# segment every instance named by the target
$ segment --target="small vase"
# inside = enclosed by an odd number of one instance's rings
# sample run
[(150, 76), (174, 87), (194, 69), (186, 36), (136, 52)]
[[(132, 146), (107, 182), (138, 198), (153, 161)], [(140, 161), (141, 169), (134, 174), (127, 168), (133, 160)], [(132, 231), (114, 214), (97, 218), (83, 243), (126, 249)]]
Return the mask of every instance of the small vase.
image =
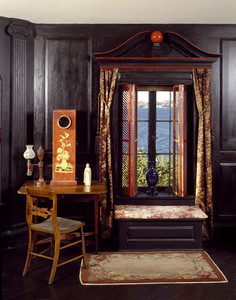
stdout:
[(159, 193), (156, 191), (155, 190), (155, 185), (157, 184), (159, 175), (155, 168), (155, 163), (154, 161), (150, 161), (149, 164), (149, 168), (146, 174), (146, 178), (148, 185), (148, 187), (151, 189), (147, 191), (147, 194), (151, 195), (155, 195)]

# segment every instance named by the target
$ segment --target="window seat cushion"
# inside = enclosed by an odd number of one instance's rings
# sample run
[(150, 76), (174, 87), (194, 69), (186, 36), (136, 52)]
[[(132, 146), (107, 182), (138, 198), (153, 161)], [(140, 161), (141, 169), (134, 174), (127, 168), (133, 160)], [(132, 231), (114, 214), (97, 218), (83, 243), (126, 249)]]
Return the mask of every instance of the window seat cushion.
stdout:
[(115, 205), (114, 210), (115, 215), (115, 219), (153, 219), (157, 219), (161, 220), (168, 219), (172, 220), (181, 219), (206, 219), (207, 215), (197, 206), (173, 206), (151, 205)]

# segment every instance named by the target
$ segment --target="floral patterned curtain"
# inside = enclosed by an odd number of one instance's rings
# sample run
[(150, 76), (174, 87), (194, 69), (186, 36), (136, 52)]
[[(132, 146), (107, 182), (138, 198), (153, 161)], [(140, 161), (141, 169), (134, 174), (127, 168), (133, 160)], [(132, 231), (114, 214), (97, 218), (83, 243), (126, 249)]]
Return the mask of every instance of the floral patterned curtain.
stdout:
[(101, 230), (103, 238), (108, 238), (111, 236), (113, 225), (113, 192), (112, 171), (111, 148), (110, 121), (110, 111), (118, 73), (118, 68), (110, 69), (106, 69), (100, 68), (100, 90), (99, 99), (100, 97), (99, 106), (99, 131), (100, 135), (99, 146), (99, 179), (107, 183), (107, 198), (103, 201), (101, 209)]
[(212, 152), (211, 117), (211, 95), (210, 91), (211, 85), (210, 69), (193, 69), (193, 78), (196, 102), (199, 118), (197, 153), (197, 163), (196, 186), (196, 204), (208, 215), (208, 219), (203, 225), (203, 239), (208, 239), (211, 237), (213, 228), (213, 213), (212, 190), (212, 165), (211, 156)]

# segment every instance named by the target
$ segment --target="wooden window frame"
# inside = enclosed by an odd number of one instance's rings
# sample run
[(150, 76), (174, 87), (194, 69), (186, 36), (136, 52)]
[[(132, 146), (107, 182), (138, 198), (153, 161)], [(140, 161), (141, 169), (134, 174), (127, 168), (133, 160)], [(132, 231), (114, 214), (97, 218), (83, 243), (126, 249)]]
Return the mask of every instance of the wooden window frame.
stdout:
[[(179, 129), (177, 130), (182, 130), (180, 143), (179, 150), (181, 153), (185, 153), (185, 157), (181, 156), (179, 157), (178, 162), (181, 171), (178, 175), (178, 188), (174, 187), (175, 176), (174, 175), (174, 170), (173, 171), (173, 193), (179, 197), (183, 197), (187, 196), (188, 192), (187, 181), (188, 175), (187, 162), (188, 158), (186, 145), (187, 139), (183, 132), (186, 131), (183, 126), (187, 126), (186, 120), (179, 123)], [(132, 147), (132, 145), (129, 145), (129, 150), (132, 155), (130, 160), (129, 158), (129, 185), (125, 192), (122, 186), (122, 194), (131, 197), (135, 196), (139, 190), (144, 190), (144, 188), (137, 188), (137, 150), (135, 155), (134, 152), (135, 147)], [(134, 120), (128, 124), (131, 126), (135, 126), (136, 138), (132, 137), (134, 142), (136, 143), (136, 150), (137, 148), (137, 125), (138, 121), (137, 116), (137, 104), (135, 105), (136, 100), (131, 103), (130, 110), (133, 104), (136, 114), (136, 125)], [(150, 118), (150, 114), (155, 114), (154, 121), (155, 119), (155, 124), (154, 128), (156, 128), (156, 101), (151, 101), (151, 109), (149, 109), (149, 120)], [(187, 92), (186, 85), (179, 85), (174, 87), (180, 89), (180, 94), (186, 99)], [(148, 153), (149, 155), (148, 160), (156, 160), (156, 147), (153, 153)], [(135, 85), (123, 85), (123, 87), (127, 87), (135, 89)], [(156, 91), (151, 95), (150, 99), (154, 99), (154, 95), (156, 98)], [(173, 169), (174, 169), (174, 146), (173, 147)], [(186, 105), (186, 103), (180, 103), (182, 111), (184, 105)], [(169, 191), (167, 187), (160, 187), (164, 190)], [(150, 138), (150, 128), (154, 126), (149, 126), (149, 140)], [(187, 117), (187, 110), (185, 110), (185, 114)], [(134, 161), (136, 161), (136, 166), (134, 166)], [(174, 134), (174, 128), (172, 134)], [(135, 95), (135, 100), (137, 97)], [(131, 97), (133, 101), (134, 98)], [(132, 132), (132, 130), (129, 131)], [(173, 141), (174, 137), (173, 135)]]

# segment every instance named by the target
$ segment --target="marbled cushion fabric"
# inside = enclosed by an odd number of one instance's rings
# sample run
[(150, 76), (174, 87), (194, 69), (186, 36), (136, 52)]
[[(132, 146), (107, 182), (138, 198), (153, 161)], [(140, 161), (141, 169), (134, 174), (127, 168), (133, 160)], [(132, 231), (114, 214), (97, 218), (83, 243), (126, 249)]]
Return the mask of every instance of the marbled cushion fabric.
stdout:
[(162, 206), (154, 205), (150, 206), (144, 205), (115, 205), (115, 219), (206, 219), (207, 215), (197, 206)]

